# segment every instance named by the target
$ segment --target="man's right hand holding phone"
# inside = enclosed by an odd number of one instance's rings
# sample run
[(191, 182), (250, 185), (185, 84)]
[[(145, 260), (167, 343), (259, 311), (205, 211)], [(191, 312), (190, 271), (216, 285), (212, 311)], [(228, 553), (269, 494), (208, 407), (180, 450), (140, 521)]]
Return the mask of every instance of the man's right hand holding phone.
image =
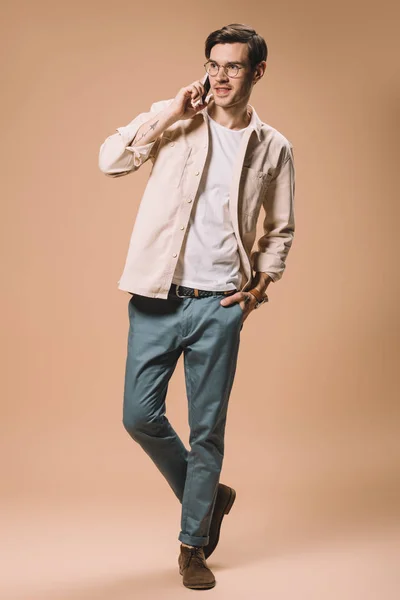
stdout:
[(209, 83), (208, 76), (202, 80), (197, 80), (185, 87), (181, 88), (176, 96), (168, 106), (141, 125), (131, 143), (131, 146), (143, 145), (155, 141), (166, 129), (179, 120), (191, 119), (208, 104), (202, 101), (207, 97), (209, 89)]
[(169, 106), (169, 111), (175, 116), (177, 120), (183, 120), (193, 118), (196, 114), (207, 106), (207, 103), (203, 103), (202, 98), (206, 92), (206, 89), (201, 80), (197, 80), (187, 86), (181, 88), (173, 101)]

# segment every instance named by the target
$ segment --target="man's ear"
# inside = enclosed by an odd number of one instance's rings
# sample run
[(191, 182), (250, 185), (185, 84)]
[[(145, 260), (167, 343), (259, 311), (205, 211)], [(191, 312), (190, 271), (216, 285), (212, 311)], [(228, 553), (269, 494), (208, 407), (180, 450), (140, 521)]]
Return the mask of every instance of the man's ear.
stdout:
[(256, 75), (256, 79), (253, 79), (254, 84), (256, 84), (263, 76), (265, 72), (266, 68), (266, 61), (261, 61), (257, 66)]

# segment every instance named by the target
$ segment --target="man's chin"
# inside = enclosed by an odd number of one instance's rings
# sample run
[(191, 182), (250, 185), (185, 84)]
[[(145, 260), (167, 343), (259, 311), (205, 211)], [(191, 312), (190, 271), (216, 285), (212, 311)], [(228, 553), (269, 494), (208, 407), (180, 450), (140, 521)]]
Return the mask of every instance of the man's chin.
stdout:
[(216, 98), (215, 104), (222, 107), (229, 107), (233, 105), (232, 99), (229, 100), (225, 98), (218, 98), (217, 100)]

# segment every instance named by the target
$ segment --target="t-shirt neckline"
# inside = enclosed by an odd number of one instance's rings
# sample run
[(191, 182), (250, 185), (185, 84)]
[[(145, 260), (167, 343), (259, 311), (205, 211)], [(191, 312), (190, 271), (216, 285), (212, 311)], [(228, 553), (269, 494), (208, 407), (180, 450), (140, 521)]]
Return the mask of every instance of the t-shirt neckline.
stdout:
[(223, 128), (226, 131), (228, 131), (232, 133), (241, 133), (247, 129), (249, 127), (250, 123), (246, 127), (239, 130), (234, 130), (222, 125), (212, 118), (207, 111), (207, 115), (210, 120), (216, 125), (219, 127)]

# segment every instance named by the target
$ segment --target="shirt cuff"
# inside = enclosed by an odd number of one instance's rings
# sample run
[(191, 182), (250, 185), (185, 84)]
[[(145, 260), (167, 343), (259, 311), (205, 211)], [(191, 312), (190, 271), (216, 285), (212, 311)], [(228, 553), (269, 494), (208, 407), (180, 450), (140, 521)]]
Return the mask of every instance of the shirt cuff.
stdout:
[(255, 272), (263, 272), (269, 275), (274, 283), (281, 279), (284, 271), (287, 265), (275, 255), (268, 252), (254, 251), (251, 255), (251, 259), (252, 267)]
[(272, 273), (261, 269), (254, 269), (256, 273), (263, 273), (269, 276), (272, 281), (274, 282), (278, 280), (279, 278), (276, 273)]
[(126, 149), (132, 153), (135, 167), (138, 167), (148, 158), (152, 148), (157, 140), (155, 140), (146, 144), (134, 146), (130, 146), (139, 128), (141, 127), (142, 123), (138, 123), (134, 127), (126, 126), (122, 127), (118, 127), (117, 130), (121, 136), (121, 137)]

